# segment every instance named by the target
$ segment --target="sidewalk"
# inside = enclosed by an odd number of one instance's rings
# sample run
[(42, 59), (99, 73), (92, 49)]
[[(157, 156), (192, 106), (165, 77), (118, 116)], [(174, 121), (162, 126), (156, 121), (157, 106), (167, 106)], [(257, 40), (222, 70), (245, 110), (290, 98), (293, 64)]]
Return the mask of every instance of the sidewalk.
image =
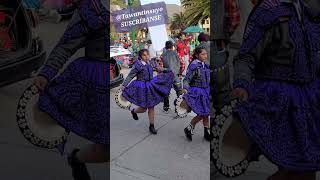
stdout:
[[(71, 169), (67, 164), (66, 157), (59, 154), (57, 150), (51, 150), (39, 148), (34, 146), (27, 141), (25, 139), (19, 131), (16, 120), (16, 109), (19, 98), (26, 87), (33, 81), (29, 79), (4, 87), (0, 88), (0, 121), (0, 152), (1, 156), (0, 171), (0, 179), (3, 180), (72, 180)], [(93, 180), (105, 180), (109, 177), (107, 164), (89, 164), (88, 167)], [(71, 133), (68, 139), (70, 140), (66, 146), (65, 152), (67, 153), (76, 147), (81, 147), (87, 144), (90, 144), (90, 142)]]
[[(204, 180), (210, 180), (210, 144), (203, 139), (203, 128), (201, 123), (196, 128), (193, 142), (186, 141), (183, 130), (185, 126), (192, 118), (192, 115), (182, 119), (174, 119), (175, 115), (172, 104), (170, 114), (166, 114), (162, 112), (162, 103), (156, 107), (156, 123), (155, 125), (158, 130), (158, 135), (150, 135), (148, 128), (147, 114), (139, 114), (140, 121), (134, 121), (131, 116), (130, 112), (119, 108), (114, 101), (114, 96), (116, 89), (111, 92), (111, 159), (111, 175), (110, 179), (115, 180)], [(172, 96), (171, 105), (175, 96)]]

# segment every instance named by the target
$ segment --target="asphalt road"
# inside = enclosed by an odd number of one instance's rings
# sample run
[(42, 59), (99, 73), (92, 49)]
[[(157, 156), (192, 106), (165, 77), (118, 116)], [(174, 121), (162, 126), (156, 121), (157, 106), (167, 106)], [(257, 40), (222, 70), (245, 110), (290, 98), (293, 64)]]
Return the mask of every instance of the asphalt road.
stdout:
[[(156, 108), (156, 117), (155, 126), (158, 130), (158, 135), (150, 135), (148, 128), (148, 123), (147, 114), (139, 115), (140, 121), (133, 120), (129, 111), (121, 109), (115, 104), (114, 95), (117, 89), (113, 89), (111, 93), (111, 160), (111, 179), (114, 180), (210, 180), (210, 144), (203, 139), (203, 128), (201, 123), (197, 126), (194, 137), (192, 142), (187, 141), (184, 135), (183, 129), (190, 121), (195, 114), (191, 114), (185, 118), (175, 118), (176, 114), (172, 111), (167, 114), (162, 111), (162, 102)], [(173, 99), (176, 97), (172, 91), (171, 102), (171, 109), (173, 109)], [(125, 75), (128, 73), (128, 70), (122, 70)]]

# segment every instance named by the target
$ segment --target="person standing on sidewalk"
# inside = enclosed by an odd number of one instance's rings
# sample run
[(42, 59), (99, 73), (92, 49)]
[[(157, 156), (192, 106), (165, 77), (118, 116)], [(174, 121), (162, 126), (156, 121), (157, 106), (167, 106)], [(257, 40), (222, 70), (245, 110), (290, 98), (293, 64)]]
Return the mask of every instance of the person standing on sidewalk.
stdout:
[[(199, 44), (197, 45), (200, 46), (206, 49), (206, 52), (207, 50), (209, 61), (210, 59), (210, 42), (209, 44), (210, 37), (209, 35), (204, 33), (200, 33), (197, 39), (198, 39)], [(211, 63), (209, 62), (211, 61), (207, 62), (207, 63)]]
[[(176, 92), (177, 97), (179, 97), (181, 93), (181, 74), (182, 72), (180, 70), (181, 65), (180, 64), (180, 60), (177, 54), (173, 49), (173, 42), (171, 41), (167, 41), (165, 47), (166, 51), (162, 55), (162, 59), (164, 70), (169, 70), (173, 72), (174, 74), (173, 87)], [(164, 100), (163, 110), (167, 113), (169, 111), (170, 107), (169, 95)]]
[[(62, 37), (49, 56), (46, 62), (35, 79), (34, 83), (41, 93), (38, 104), (40, 109), (48, 114), (67, 130), (89, 140), (94, 143), (79, 149), (74, 149), (68, 156), (68, 162), (72, 169), (73, 178), (76, 180), (91, 180), (90, 176), (86, 167), (86, 163), (104, 163), (109, 161), (109, 148), (110, 138), (109, 134), (110, 130), (109, 123), (110, 117), (109, 106), (109, 97), (110, 93), (109, 80), (109, 71), (110, 65), (108, 62), (109, 57), (107, 52), (110, 48), (105, 46), (109, 40), (109, 33), (108, 29), (110, 16), (105, 2), (98, 0), (80, 0), (74, 2), (77, 9), (69, 25), (65, 31)], [(73, 54), (83, 47), (85, 47), (85, 56), (77, 59), (70, 63), (60, 75), (56, 76)]]
[(204, 127), (204, 136), (205, 140), (210, 141), (211, 139), (211, 135), (209, 125), (210, 103), (210, 69), (209, 65), (204, 62), (208, 60), (208, 54), (205, 48), (198, 46), (195, 50), (193, 60), (188, 67), (187, 73), (184, 82), (183, 97), (187, 104), (197, 116), (193, 118), (189, 125), (184, 129), (185, 135), (188, 140), (192, 141), (192, 138), (195, 126), (201, 121), (203, 121)]
[[(132, 69), (120, 88), (123, 90), (122, 96), (130, 102), (139, 108), (130, 108), (131, 113), (134, 120), (139, 120), (138, 113), (145, 113), (148, 109), (149, 124), (150, 122), (149, 130), (151, 134), (157, 134), (157, 130), (156, 130), (154, 125), (155, 121), (155, 111), (154, 107), (164, 100), (164, 98), (168, 96), (171, 90), (174, 76), (172, 72), (164, 69), (160, 67), (154, 67), (152, 63), (151, 65), (149, 52), (147, 49), (143, 49), (138, 52), (139, 57), (135, 62)], [(153, 69), (156, 69), (161, 73), (155, 77), (153, 77)], [(130, 81), (136, 77), (136, 80)]]
[[(178, 36), (179, 40), (177, 42), (177, 51), (180, 59), (184, 61), (185, 67), (188, 67), (189, 63), (189, 57), (190, 59), (188, 44), (189, 39), (187, 38), (185, 33), (181, 32)], [(183, 72), (183, 75), (186, 75), (186, 68)]]

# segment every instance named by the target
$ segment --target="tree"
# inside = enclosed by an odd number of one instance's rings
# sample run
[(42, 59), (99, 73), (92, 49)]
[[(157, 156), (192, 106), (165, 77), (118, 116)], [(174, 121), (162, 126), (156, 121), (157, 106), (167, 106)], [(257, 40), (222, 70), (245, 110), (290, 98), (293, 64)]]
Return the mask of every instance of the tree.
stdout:
[[(111, 0), (110, 4), (113, 5), (118, 5), (122, 8), (127, 8), (127, 5), (126, 5), (124, 0)], [(141, 5), (140, 0), (134, 0), (133, 3), (133, 7), (137, 7)]]
[(210, 17), (210, 0), (182, 0), (182, 5), (185, 9), (185, 14), (184, 14), (187, 26), (198, 25), (198, 23)]
[(186, 19), (183, 13), (181, 12), (179, 13), (175, 13), (173, 16), (173, 18), (171, 22), (170, 29), (173, 30), (178, 30), (180, 31), (185, 29), (186, 27)]
[(111, 0), (110, 4), (113, 5), (117, 5), (121, 7), (122, 8), (126, 7), (126, 5), (124, 1), (120, 0)]

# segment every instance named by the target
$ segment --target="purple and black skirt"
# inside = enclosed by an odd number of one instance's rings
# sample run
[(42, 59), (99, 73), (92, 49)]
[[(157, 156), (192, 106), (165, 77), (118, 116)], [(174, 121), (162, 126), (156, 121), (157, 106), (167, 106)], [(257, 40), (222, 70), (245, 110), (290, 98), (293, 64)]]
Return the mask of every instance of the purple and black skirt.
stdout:
[(125, 98), (130, 102), (135, 105), (144, 108), (150, 108), (154, 107), (164, 100), (164, 98), (168, 96), (172, 88), (173, 82), (173, 78), (174, 76), (172, 72), (168, 72), (170, 73), (162, 73), (154, 77), (154, 78), (149, 81), (139, 80), (135, 80), (130, 83), (124, 90), (122, 95)]
[(188, 90), (188, 91), (183, 97), (186, 102), (193, 112), (200, 116), (209, 116), (210, 112), (210, 88), (189, 87)]
[(72, 132), (97, 144), (109, 144), (110, 139), (109, 136), (109, 121), (110, 114), (109, 107), (110, 105), (109, 100), (110, 96), (109, 81), (109, 63), (95, 60), (84, 57), (77, 59), (70, 64), (61, 75), (51, 81), (45, 91), (45, 93), (40, 96), (39, 103), (40, 109), (46, 112), (62, 126)]

